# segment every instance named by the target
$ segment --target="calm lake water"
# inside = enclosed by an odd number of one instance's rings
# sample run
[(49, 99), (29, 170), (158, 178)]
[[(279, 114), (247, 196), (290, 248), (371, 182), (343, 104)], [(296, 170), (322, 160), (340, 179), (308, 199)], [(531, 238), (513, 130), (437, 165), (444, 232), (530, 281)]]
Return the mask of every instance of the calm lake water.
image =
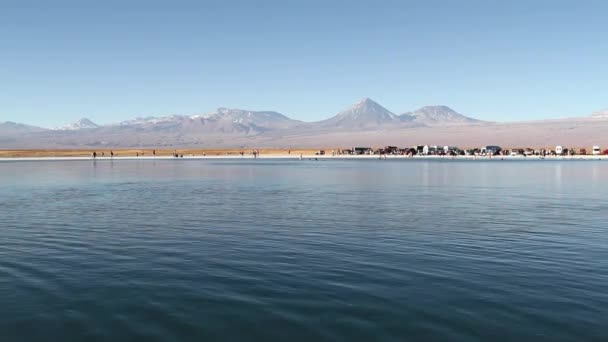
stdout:
[(608, 340), (608, 161), (289, 161), (239, 160), (231, 161), (142, 161), (0, 162), (0, 341), (187, 341), (226, 340), (237, 341), (406, 340), (485, 341), (534, 340), (569, 341)]

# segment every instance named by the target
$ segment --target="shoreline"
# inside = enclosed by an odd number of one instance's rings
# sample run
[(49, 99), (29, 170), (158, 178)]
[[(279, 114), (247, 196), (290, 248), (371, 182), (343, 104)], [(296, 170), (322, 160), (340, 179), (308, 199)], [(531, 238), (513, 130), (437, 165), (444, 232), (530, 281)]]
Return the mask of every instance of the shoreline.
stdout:
[[(301, 160), (377, 160), (381, 161), (388, 160), (437, 160), (456, 161), (460, 160), (475, 161), (490, 161), (513, 160), (521, 161), (532, 160), (554, 160), (558, 161), (569, 160), (608, 160), (608, 155), (585, 155), (563, 156), (494, 156), (490, 157), (486, 156), (454, 156), (416, 155), (412, 156), (402, 155), (386, 155), (381, 157), (380, 155), (324, 155), (302, 154)], [(209, 156), (199, 155), (184, 155), (183, 157), (163, 156), (130, 156), (98, 157), (94, 158), (90, 156), (48, 156), (26, 157), (0, 157), (0, 162), (21, 161), (100, 161), (143, 160), (155, 161), (156, 160), (255, 160), (259, 159), (264, 160), (300, 160), (300, 155), (288, 154), (261, 154), (257, 158), (252, 155), (213, 155)]]

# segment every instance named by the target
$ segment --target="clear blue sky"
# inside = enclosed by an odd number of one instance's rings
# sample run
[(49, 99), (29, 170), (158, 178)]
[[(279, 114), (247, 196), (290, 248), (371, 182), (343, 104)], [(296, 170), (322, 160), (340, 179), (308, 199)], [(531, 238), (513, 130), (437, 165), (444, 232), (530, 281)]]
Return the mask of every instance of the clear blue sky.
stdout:
[(0, 0), (0, 119), (53, 127), (86, 116), (99, 123), (109, 123), (143, 115), (193, 114), (211, 111), (220, 106), (258, 110), (276, 110), (297, 119), (311, 121), (328, 117), (363, 97), (370, 97), (397, 114), (425, 105), (445, 104), (460, 112), (482, 119), (508, 121), (585, 115), (608, 106), (608, 1), (513, 0), (375, 1), (290, 0), (274, 1), (130, 1)]

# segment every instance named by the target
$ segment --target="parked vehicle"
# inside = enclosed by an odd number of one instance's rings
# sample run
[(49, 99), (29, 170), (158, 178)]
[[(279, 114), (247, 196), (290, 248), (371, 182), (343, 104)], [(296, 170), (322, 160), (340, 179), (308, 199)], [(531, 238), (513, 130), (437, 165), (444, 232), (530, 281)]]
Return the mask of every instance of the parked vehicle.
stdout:
[(574, 150), (566, 147), (560, 146), (556, 146), (555, 153), (558, 156), (565, 156), (573, 154)]
[(595, 145), (597, 146), (593, 146), (592, 150), (592, 154), (595, 155), (599, 155), (601, 154), (601, 150), (599, 146)]
[(443, 146), (445, 147), (443, 149), (445, 153), (450, 155), (455, 154), (457, 154), (460, 149), (458, 147), (454, 146)]
[(515, 148), (511, 150), (511, 155), (512, 157), (519, 156), (523, 155), (524, 154), (524, 150), (523, 150), (519, 148)]
[(370, 147), (354, 147), (353, 150), (353, 154), (357, 155), (372, 154), (373, 154), (373, 149)]
[(481, 154), (486, 155), (497, 155), (500, 153), (501, 149), (501, 147), (497, 146), (486, 146), (481, 148)]
[(417, 148), (415, 147), (411, 147), (413, 148), (406, 148), (401, 150), (401, 154), (404, 155), (415, 155), (419, 153)]
[(423, 148), (423, 154), (426, 155), (438, 155), (440, 150), (443, 151), (443, 149), (435, 145), (432, 146), (426, 145)]
[(323, 150), (321, 150), (317, 152), (316, 151), (315, 155), (325, 155), (325, 151)]
[(399, 148), (396, 146), (386, 146), (384, 149), (385, 154), (399, 154)]

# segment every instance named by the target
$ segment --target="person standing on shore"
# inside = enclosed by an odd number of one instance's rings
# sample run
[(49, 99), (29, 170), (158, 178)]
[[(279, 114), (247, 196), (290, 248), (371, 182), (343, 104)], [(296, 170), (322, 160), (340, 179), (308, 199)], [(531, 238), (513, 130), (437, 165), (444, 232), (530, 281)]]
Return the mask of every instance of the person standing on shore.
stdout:
[(113, 151), (110, 151), (110, 155), (112, 159), (114, 155)]
[(93, 159), (96, 159), (97, 155), (96, 151), (94, 151), (92, 155), (93, 155)]

